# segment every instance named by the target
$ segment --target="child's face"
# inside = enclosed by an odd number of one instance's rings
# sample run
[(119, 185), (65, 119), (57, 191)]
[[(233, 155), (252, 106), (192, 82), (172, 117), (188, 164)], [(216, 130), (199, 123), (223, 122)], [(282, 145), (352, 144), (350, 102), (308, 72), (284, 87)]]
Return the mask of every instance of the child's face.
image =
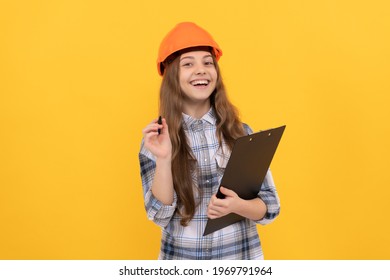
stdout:
[(184, 100), (189, 104), (201, 104), (205, 102), (209, 102), (209, 98), (216, 86), (217, 74), (213, 59), (210, 52), (204, 51), (193, 51), (182, 54), (180, 57), (179, 72), (179, 80), (181, 89), (185, 95), (186, 99)]

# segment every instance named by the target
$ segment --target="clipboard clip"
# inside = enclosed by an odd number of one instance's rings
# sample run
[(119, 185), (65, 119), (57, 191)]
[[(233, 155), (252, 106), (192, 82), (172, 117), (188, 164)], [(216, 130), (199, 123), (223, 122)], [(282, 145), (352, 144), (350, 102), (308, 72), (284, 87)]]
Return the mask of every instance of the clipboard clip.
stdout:
[[(272, 134), (272, 133), (270, 130), (267, 135), (269, 138)], [(251, 137), (249, 138), (249, 142), (252, 142), (254, 139), (255, 138)], [(262, 130), (259, 131), (262, 132)]]

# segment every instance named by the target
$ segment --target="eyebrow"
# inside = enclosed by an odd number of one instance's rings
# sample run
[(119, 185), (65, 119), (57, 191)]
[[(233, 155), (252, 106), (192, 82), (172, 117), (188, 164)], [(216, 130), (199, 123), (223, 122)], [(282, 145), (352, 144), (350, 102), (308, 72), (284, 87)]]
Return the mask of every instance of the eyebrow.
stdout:
[[(180, 57), (180, 61), (184, 59), (193, 59), (196, 57), (192, 56), (185, 56), (181, 58)], [(206, 55), (202, 58), (202, 59), (210, 57), (212, 57), (212, 55), (210, 54)]]

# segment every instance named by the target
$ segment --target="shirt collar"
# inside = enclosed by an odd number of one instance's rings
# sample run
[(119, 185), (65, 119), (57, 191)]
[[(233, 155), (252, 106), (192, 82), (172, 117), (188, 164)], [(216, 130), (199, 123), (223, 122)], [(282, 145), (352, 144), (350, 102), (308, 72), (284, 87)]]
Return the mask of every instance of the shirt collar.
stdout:
[(196, 119), (184, 113), (182, 113), (183, 117), (183, 123), (185, 126), (186, 127), (190, 128), (192, 124), (199, 123), (199, 121), (204, 122), (206, 122), (212, 125), (215, 125), (216, 123), (216, 116), (213, 108), (211, 107), (209, 111), (201, 118), (200, 119)]

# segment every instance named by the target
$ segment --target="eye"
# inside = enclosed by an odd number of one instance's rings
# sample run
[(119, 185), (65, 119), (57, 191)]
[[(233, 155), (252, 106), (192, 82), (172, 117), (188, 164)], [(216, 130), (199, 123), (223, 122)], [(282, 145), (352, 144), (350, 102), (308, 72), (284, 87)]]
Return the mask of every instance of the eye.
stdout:
[(214, 65), (213, 61), (207, 61), (206, 60), (205, 65)]
[(192, 65), (192, 63), (188, 62), (184, 63), (181, 65), (184, 67), (191, 67)]

